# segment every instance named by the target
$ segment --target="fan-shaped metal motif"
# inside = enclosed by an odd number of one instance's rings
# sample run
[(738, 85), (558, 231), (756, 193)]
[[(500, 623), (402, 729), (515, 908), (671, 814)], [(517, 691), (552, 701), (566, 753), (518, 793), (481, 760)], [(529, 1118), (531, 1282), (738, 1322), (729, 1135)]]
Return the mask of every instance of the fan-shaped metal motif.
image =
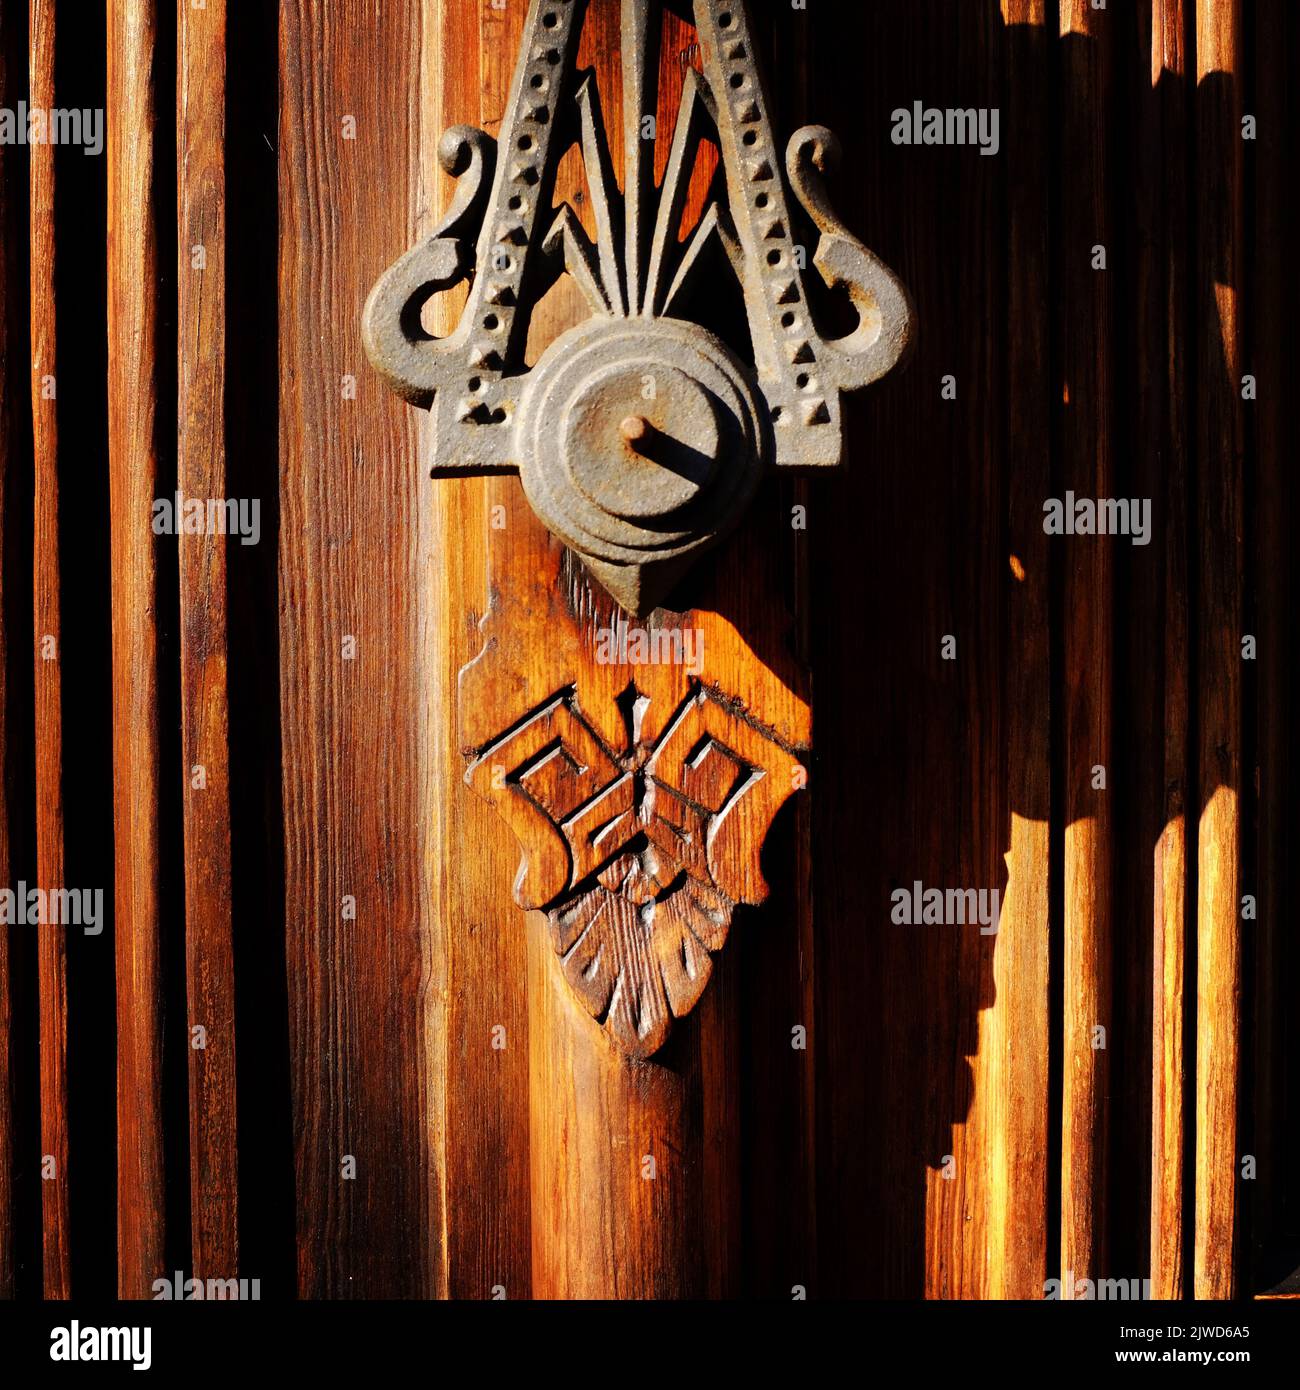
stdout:
[[(698, 553), (736, 525), (766, 468), (832, 466), (842, 457), (840, 394), (877, 380), (900, 360), (910, 338), (912, 315), (901, 283), (835, 218), (821, 178), (839, 154), (831, 132), (806, 126), (789, 141), (783, 175), (743, 0), (694, 0), (703, 72), (688, 70), (661, 186), (654, 182), (661, 7), (657, 0), (532, 0), (500, 142), (469, 126), (448, 130), (438, 151), (444, 168), (460, 177), (454, 205), (435, 233), (395, 263), (378, 281), (365, 308), (364, 337), (372, 363), (403, 398), (434, 410), (435, 475), (519, 471), (531, 506), (626, 610), (639, 616), (657, 605)], [(579, 34), (588, 3), (620, 3), (622, 28), (624, 187), (615, 186), (608, 134), (594, 75), (576, 69)], [(810, 312), (787, 194), (786, 181), (820, 234), (812, 261), (827, 285), (845, 290), (858, 314), (854, 331), (836, 340), (822, 338)], [(563, 273), (575, 280), (591, 309), (591, 319), (559, 337), (530, 370), (523, 361), (531, 310)], [(742, 290), (748, 341), (727, 343), (688, 315), (708, 288), (703, 271), (720, 262)], [(557, 166), (575, 144), (582, 154), (597, 232), (594, 243), (569, 205), (552, 206)], [(681, 239), (682, 217), (700, 142), (716, 141), (722, 178), (691, 236)], [(469, 298), (456, 331), (440, 341), (421, 329), (421, 311), (428, 298), (470, 279)]]

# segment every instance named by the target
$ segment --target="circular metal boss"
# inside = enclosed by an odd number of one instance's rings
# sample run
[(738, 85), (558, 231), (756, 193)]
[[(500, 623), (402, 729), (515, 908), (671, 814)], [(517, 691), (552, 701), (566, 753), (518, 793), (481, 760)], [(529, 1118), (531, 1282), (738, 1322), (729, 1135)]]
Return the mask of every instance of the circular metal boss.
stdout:
[(675, 558), (714, 542), (738, 520), (760, 480), (769, 450), (767, 433), (744, 368), (724, 344), (703, 329), (675, 320), (593, 319), (559, 336), (530, 373), (516, 422), (516, 444), (522, 482), (532, 507), (551, 531), (580, 553), (620, 564), (647, 564)]
[(583, 384), (566, 408), (561, 448), (566, 465), (577, 489), (600, 508), (622, 518), (645, 521), (670, 516), (698, 498), (712, 480), (723, 435), (717, 399), (694, 378), (672, 367), (657, 367), (648, 375), (637, 364), (610, 366)]

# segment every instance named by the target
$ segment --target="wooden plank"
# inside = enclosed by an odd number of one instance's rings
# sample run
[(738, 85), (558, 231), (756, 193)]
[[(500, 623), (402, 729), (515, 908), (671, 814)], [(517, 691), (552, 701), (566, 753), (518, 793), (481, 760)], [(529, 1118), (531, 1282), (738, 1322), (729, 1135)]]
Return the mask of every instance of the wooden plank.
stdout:
[[(37, 870), (39, 886), (47, 891), (65, 886), (60, 590), (57, 365), (55, 318), (55, 144), (38, 142), (30, 146), (31, 208), (31, 342), (34, 474), (34, 642)], [(67, 987), (66, 928), (49, 921), (38, 928), (44, 1297), (66, 1299), (71, 1292), (68, 1118)], [(55, 108), (55, 15), (52, 0), (32, 0), (29, 15), (31, 105), (47, 111)]]
[(297, 1284), (293, 1144), (284, 913), (278, 561), (280, 526), (278, 497), (279, 431), (274, 427), (279, 405), (277, 116), (279, 102), (278, 7), (235, 4), (226, 7), (225, 188), (225, 362), (226, 487), (231, 494), (260, 502), (261, 535), (257, 545), (229, 544), (226, 551), (232, 879), (236, 1004), (239, 1183), (239, 1257), (244, 1274), (262, 1278), (262, 1299), (292, 1296)]
[[(19, 428), (27, 385), (25, 369), (17, 365), (26, 359), (29, 325), (24, 320), (17, 242), (28, 219), (30, 202), (20, 184), (21, 165), (8, 145), (0, 147), (0, 353), (4, 362), (0, 391), (0, 884), (13, 885), (16, 760), (10, 738), (11, 640), (9, 622), (14, 600), (9, 588), (14, 540), (28, 526), (29, 518), (17, 509), (25, 433)], [(15, 1227), (16, 1036), (13, 997), (19, 972), (8, 928), (0, 929), (0, 1300), (14, 1298), (18, 1260)], [(0, 7), (0, 89), (9, 90), (11, 75), (22, 67), (16, 53), (21, 40), (17, 6)], [(16, 649), (23, 651), (21, 634)]]
[[(947, 369), (958, 382), (956, 402), (939, 403), (954, 455), (966, 461), (945, 485), (945, 529), (950, 550), (926, 581), (936, 586), (935, 616), (943, 620), (939, 634), (926, 634), (945, 725), (946, 792), (934, 797), (930, 782), (924, 850), (922, 882), (1006, 894), (1009, 819), (999, 728), (1008, 716), (1003, 665), (998, 661), (1012, 579), (1002, 549), (1008, 526), (1005, 374), (1008, 344), (1003, 314), (992, 307), (1005, 304), (1007, 267), (1003, 258), (1007, 163), (956, 147), (947, 154), (951, 204), (965, 231), (953, 244), (951, 274), (941, 276), (939, 295), (929, 301), (928, 320), (946, 326), (980, 318), (987, 326), (979, 335), (957, 336), (941, 328), (946, 365), (923, 384), (931, 392)], [(996, 1173), (1006, 1115), (996, 1038), (1002, 1027), (993, 981), (1004, 942), (975, 923), (925, 927), (937, 979), (948, 979), (949, 1018), (931, 1032), (932, 1064), (947, 1084), (941, 1093), (951, 1127), (935, 1125), (926, 1178), (926, 1294), (937, 1299), (986, 1297), (991, 1273), (989, 1247), (1003, 1238), (1006, 1169)], [(962, 10), (940, 43), (913, 39), (933, 64), (934, 77), (959, 106), (987, 109), (1004, 107), (1005, 26), (1000, 12), (989, 6)], [(908, 951), (917, 929), (889, 923), (899, 951)], [(942, 633), (956, 636), (956, 660), (943, 661)], [(896, 838), (889, 851), (903, 870), (905, 847)]]
[[(530, 919), (529, 1034), (533, 1076), (531, 1126), (533, 1295), (538, 1298), (676, 1298), (705, 1296), (712, 1282), (722, 1293), (733, 1289), (736, 1271), (708, 1267), (719, 1231), (701, 1222), (703, 1176), (698, 1165), (706, 1144), (699, 1112), (696, 1066), (652, 1064), (631, 1068), (575, 1005), (541, 921)], [(727, 1026), (702, 1000), (700, 1019)], [(708, 1142), (727, 1144), (728, 1132), (713, 1130)]]
[[(189, 1056), (190, 1195), (194, 1278), (233, 1278), (238, 1274), (235, 992), (232, 932), (229, 713), (227, 678), (227, 538), (221, 533), (184, 534), (177, 516), (181, 626), (180, 651), (184, 801), (184, 838)], [(178, 109), (178, 492), (183, 499), (206, 503), (226, 496), (225, 427), (225, 89), (226, 43), (225, 0), (210, 0), (202, 9), (180, 6), (177, 39)]]
[[(1152, 1121), (1155, 853), (1166, 823), (1164, 660), (1166, 559), (1183, 538), (1168, 533), (1166, 487), (1180, 464), (1166, 460), (1165, 423), (1171, 353), (1165, 263), (1187, 220), (1167, 230), (1162, 221), (1168, 164), (1181, 165), (1166, 142), (1163, 113), (1172, 80), (1152, 57), (1152, 5), (1144, 0), (1115, 17), (1109, 160), (1112, 260), (1107, 273), (1115, 305), (1110, 372), (1114, 419), (1124, 423), (1125, 446), (1114, 449), (1111, 495), (1137, 499), (1150, 510), (1145, 545), (1120, 535), (1109, 541), (1113, 567), (1113, 704), (1116, 712), (1107, 793), (1113, 808), (1111, 962), (1113, 993), (1109, 1034), (1110, 1182), (1106, 1196), (1107, 1272), (1115, 1277), (1143, 1277), (1149, 1272)], [(1115, 198), (1115, 188), (1132, 189), (1132, 197)]]
[[(892, 0), (837, 15), (832, 42), (813, 41), (815, 113), (845, 141), (845, 172), (831, 187), (838, 213), (906, 283), (919, 313), (915, 356), (901, 371), (845, 404), (848, 448), (844, 470), (811, 480), (806, 532), (798, 534), (811, 566), (817, 757), (812, 784), (816, 974), (818, 1261), (822, 1296), (900, 1298), (963, 1296), (983, 1280), (982, 1236), (958, 1230), (964, 1193), (977, 1203), (979, 1229), (990, 1212), (982, 1193), (987, 1155), (980, 1116), (973, 1115), (972, 1064), (991, 981), (981, 965), (1001, 947), (968, 928), (899, 924), (890, 910), (895, 889), (961, 886), (999, 888), (1005, 843), (989, 802), (972, 809), (970, 787), (985, 777), (975, 746), (978, 721), (997, 721), (998, 639), (984, 651), (992, 615), (981, 611), (973, 570), (993, 576), (991, 549), (970, 544), (964, 507), (974, 504), (980, 534), (1003, 496), (976, 473), (994, 447), (972, 442), (979, 423), (1002, 414), (997, 384), (982, 385), (988, 350), (980, 335), (952, 335), (943, 325), (987, 315), (984, 256), (1002, 257), (985, 242), (992, 208), (970, 203), (979, 175), (962, 164), (994, 165), (968, 148), (917, 149), (894, 145), (887, 136), (899, 94), (956, 90), (968, 54), (976, 71), (960, 104), (975, 105), (989, 55), (980, 38), (987, 17), (975, 6), (954, 12)], [(974, 224), (972, 243), (936, 252), (933, 227)], [(890, 545), (860, 545), (854, 527), (888, 529)], [(980, 462), (960, 471), (950, 465), (973, 447)], [(957, 376), (957, 401), (939, 395), (949, 374)], [(956, 661), (944, 659), (948, 636), (956, 638)]]
[[(914, 730), (932, 714), (931, 671), (923, 651), (939, 622), (928, 609), (932, 592), (885, 562), (881, 547), (840, 544), (836, 516), (888, 517), (913, 574), (926, 573), (935, 556), (914, 520), (911, 469), (871, 466), (872, 454), (894, 461), (913, 419), (922, 425), (908, 449), (925, 457), (944, 423), (921, 384), (941, 373), (934, 335), (918, 332), (916, 356), (903, 373), (873, 388), (870, 401), (844, 401), (849, 463), (842, 473), (810, 480), (805, 532), (798, 535), (809, 566), (813, 605), (831, 594), (844, 625), (812, 618), (811, 647), (817, 694), (812, 820), (816, 1003), (811, 1032), (816, 1060), (817, 1247), (820, 1295), (834, 1297), (920, 1297), (925, 1288), (925, 1165), (947, 1151), (948, 1130), (930, 1146), (921, 1125), (948, 1099), (946, 1076), (935, 1077), (924, 1115), (902, 1102), (926, 1064), (926, 1032), (916, 1004), (927, 983), (930, 959), (925, 940), (894, 948), (899, 931), (889, 923), (889, 883), (927, 877), (923, 847), (892, 863), (885, 826), (902, 824), (918, 834), (927, 829), (906, 798), (911, 778), (898, 779), (895, 761), (919, 753)], [(851, 151), (861, 176), (836, 182), (839, 215), (904, 279), (921, 314), (940, 292), (918, 223), (907, 215), (922, 195), (918, 167), (885, 140), (869, 140)], [(902, 41), (923, 18), (907, 5), (856, 6), (838, 42), (816, 45), (820, 119), (847, 139), (860, 107), (853, 90), (877, 91), (903, 66), (899, 89), (920, 92), (934, 77), (930, 51)], [(909, 677), (908, 707), (894, 700), (883, 673), (901, 662)], [(886, 182), (897, 191), (887, 213), (868, 192)], [(888, 119), (888, 105), (875, 106), (876, 120)], [(915, 778), (923, 785), (931, 769), (926, 765)], [(888, 1127), (873, 1117), (895, 1115)]]
[(980, 1051), (987, 1054), (990, 1193), (987, 1297), (1040, 1298), (1047, 1275), (1050, 905), (1051, 562), (1042, 524), (1042, 501), (1051, 494), (1051, 342), (1049, 216), (1050, 127), (1040, 117), (1047, 108), (1048, 65), (1056, 34), (1049, 32), (1045, 0), (1008, 0), (1005, 10), (1006, 67), (1004, 129), (1025, 133), (1003, 148), (1007, 169), (1007, 294), (1006, 393), (1014, 451), (1007, 461), (1007, 556), (996, 555), (1006, 604), (1002, 743), (1007, 761), (1003, 785), (997, 824), (1009, 826), (1004, 897), (993, 962), (995, 998)]
[(1158, 785), (1156, 823), (1144, 822), (1142, 830), (1156, 832), (1152, 871), (1152, 1090), (1151, 1095), (1150, 1276), (1155, 1299), (1183, 1297), (1184, 1189), (1187, 1090), (1185, 957), (1186, 951), (1189, 677), (1187, 539), (1188, 440), (1188, 229), (1190, 211), (1184, 152), (1189, 132), (1190, 77), (1185, 0), (1152, 0), (1150, 11), (1150, 69), (1137, 77), (1147, 86), (1150, 115), (1143, 124), (1137, 182), (1142, 287), (1138, 296), (1138, 343), (1150, 349), (1149, 370), (1138, 399), (1139, 494), (1162, 500), (1163, 571), (1154, 585), (1142, 584), (1134, 602), (1151, 602), (1151, 624), (1138, 639), (1162, 652), (1162, 687), (1151, 692), (1160, 709), (1146, 737), (1164, 747), (1164, 775)]
[[(952, 345), (959, 381), (968, 384), (956, 411), (960, 455), (969, 463), (955, 474), (953, 493), (954, 554), (949, 575), (953, 620), (964, 641), (950, 670), (960, 714), (952, 812), (958, 853), (949, 882), (1014, 898), (1022, 887), (1032, 897), (1046, 887), (1045, 860), (1026, 859), (1013, 886), (1007, 855), (1017, 815), (1027, 814), (1030, 803), (1010, 804), (1001, 728), (1012, 718), (1012, 696), (1022, 696), (1019, 716), (1046, 730), (1045, 646), (1028, 644), (1016, 666), (1028, 684), (1020, 691), (1007, 688), (1007, 660), (989, 659), (1002, 646), (1015, 579), (1004, 551), (1014, 524), (1008, 472), (1033, 477), (1032, 466), (1008, 460), (1009, 447), (1033, 449), (1029, 417), (1009, 436), (1007, 363), (1012, 334), (1002, 314), (990, 310), (1006, 303), (1012, 268), (1004, 258), (1008, 164), (958, 149), (958, 192), (965, 231), (955, 245), (957, 306), (948, 323), (987, 317), (986, 331)], [(1006, 964), (1006, 937), (975, 924), (945, 928), (956, 939), (958, 958), (956, 1047), (969, 1074), (970, 1104), (954, 1125), (952, 1148), (959, 1170), (955, 1181), (932, 1175), (930, 1225), (942, 1227), (948, 1262), (947, 1297), (987, 1298), (994, 1273), (990, 1248), (1003, 1243), (1011, 1203), (1033, 1197), (1034, 1161), (1012, 1176), (1005, 1166), (1006, 1131), (1019, 1107), (1007, 1104), (1006, 1051), (996, 1046), (1015, 996), (997, 994), (997, 971)], [(961, 105), (1001, 109), (1006, 103), (1007, 30), (996, 6), (965, 15), (954, 44)], [(1023, 924), (1018, 943), (1039, 960), (1045, 941), (1046, 917)], [(959, 541), (959, 528), (986, 539), (980, 545)], [(1047, 759), (1026, 772), (1030, 779), (1048, 774)], [(1015, 1265), (1000, 1272), (1017, 1282), (1024, 1277)], [(1032, 991), (1036, 979), (1032, 967), (1022, 983)], [(1033, 758), (1033, 738), (1017, 752)], [(1038, 1028), (1045, 1028), (1045, 1011), (1038, 1009)], [(1035, 576), (1045, 586), (1046, 570)]]
[[(737, 1247), (728, 1257), (740, 1270), (744, 1297), (791, 1299), (801, 1287), (812, 1298), (824, 1292), (817, 1251), (817, 930), (814, 895), (813, 804), (822, 789), (820, 777), (769, 832), (767, 852), (775, 863), (793, 867), (773, 876), (771, 896), (761, 912), (774, 929), (743, 932), (735, 941), (740, 972), (734, 990), (743, 1028), (740, 1055), (731, 1059), (738, 1077), (739, 1122), (745, 1137), (745, 1178), (717, 1235)], [(793, 8), (750, 6), (752, 31), (762, 37), (760, 59), (779, 139), (804, 125), (827, 122), (826, 93), (817, 79), (817, 39), (825, 24)], [(780, 562), (791, 578), (780, 594), (793, 617), (791, 647), (798, 669), (811, 671), (812, 579), (807, 533), (791, 529), (795, 508), (815, 502), (818, 479), (784, 478), (744, 525), (759, 528), (759, 544), (779, 556), (787, 556), (793, 539), (793, 559)], [(663, 121), (675, 113), (688, 62), (698, 64), (695, 30), (676, 26), (669, 16), (665, 26), (665, 62), (661, 71)], [(704, 146), (687, 204), (688, 224), (703, 207), (717, 161), (711, 146)], [(796, 1027), (804, 1029), (805, 1047), (796, 1046)], [(835, 179), (837, 199), (844, 196), (844, 179)], [(720, 1086), (716, 1094), (725, 1103), (730, 1094)]]
[(425, 1002), (432, 986), (424, 831), (424, 731), (419, 590), (433, 580), (418, 521), (429, 487), (415, 466), (413, 414), (369, 373), (360, 339), (360, 311), (371, 282), (409, 243), (410, 225), (395, 224), (394, 209), (409, 213), (417, 174), (420, 13), (415, 0), (382, 6), (292, 0), (280, 12), (280, 481), (281, 691), (286, 921), (298, 1222), (299, 1291), (303, 1297), (426, 1297), (439, 1286), (437, 1229), (430, 1221), (432, 1194)]
[[(431, 1099), (442, 1098), (437, 1145), (446, 1292), (455, 1298), (527, 1298), (532, 1291), (529, 1168), (529, 1045), (527, 925), (508, 895), (518, 864), (517, 847), (490, 806), (464, 787), (465, 764), (455, 726), (460, 671), (482, 648), (479, 624), (489, 591), (487, 543), (496, 506), (506, 504), (512, 486), (495, 479), (428, 480), (422, 476), (418, 513), (427, 532), (420, 550), (436, 557), (420, 584), (421, 629), (425, 642), (427, 727), (438, 731), (427, 752), (431, 971), (426, 1086)], [(407, 227), (388, 225), (390, 260), (435, 226), (452, 200), (455, 183), (433, 156), (445, 128), (465, 122), (498, 134), (524, 14), (521, 4), (501, 10), (470, 0), (425, 0), (420, 145), (420, 195)], [(451, 293), (430, 306), (439, 335), (453, 331), (465, 296)], [(421, 458), (427, 448), (428, 419), (421, 420)]]
[[(667, 1297), (733, 1293), (739, 1286), (740, 1112), (736, 1102), (741, 1014), (735, 956), (745, 940), (731, 939), (716, 958), (699, 1006), (677, 1021), (663, 1050), (639, 1062), (624, 1056), (576, 997), (572, 971), (566, 979), (549, 936), (555, 927), (537, 914), (530, 920), (515, 916), (514, 933), (529, 933), (527, 1043), (530, 1062), (531, 1286), (534, 1297)], [(606, 749), (627, 746), (619, 698), (633, 677), (649, 701), (638, 737), (649, 745), (688, 693), (682, 670), (604, 665), (596, 659), (597, 635), (615, 622), (614, 604), (550, 538), (528, 508), (516, 479), (488, 483), (489, 507), (499, 508), (499, 525), (487, 525), (487, 581), (468, 600), (479, 609), (495, 598), (460, 685), (461, 742), (475, 751), (491, 747), (528, 712), (569, 688)], [(788, 518), (769, 514), (718, 555), (715, 571), (697, 578), (698, 609), (656, 615), (663, 626), (704, 629), (702, 682), (732, 694), (753, 720), (772, 720), (793, 743), (806, 736), (806, 707), (791, 690), (801, 684), (784, 646), (789, 617), (777, 555), (790, 549)], [(594, 5), (578, 61), (594, 64), (606, 112), (617, 112), (622, 101), (615, 66), (619, 6)], [(483, 30), (484, 112), (502, 112), (523, 15), (506, 12)], [(489, 904), (501, 931), (509, 931), (517, 855), (507, 852), (494, 878), (460, 865), (460, 877), (481, 879), (466, 895)], [(587, 314), (561, 291), (536, 316), (539, 344)], [(787, 1018), (767, 1025), (796, 1068)], [(673, 908), (660, 904), (655, 940), (667, 939)], [(504, 821), (491, 826), (485, 844), (508, 845)], [(616, 137), (612, 148), (615, 179), (624, 171), (623, 149)], [(730, 737), (745, 754), (747, 736), (738, 724)], [(617, 1027), (625, 1002), (612, 1009), (607, 1031)], [(747, 918), (747, 931), (761, 929), (758, 915)]]
[(159, 809), (160, 776), (156, 541), (148, 524), (158, 476), (158, 307), (155, 294), (160, 268), (152, 202), (158, 176), (154, 145), (158, 103), (171, 95), (157, 90), (156, 0), (110, 0), (107, 11), (108, 305), (108, 390), (113, 632), (113, 749), (118, 1066), (118, 1293), (123, 1298), (150, 1297), (152, 1281), (164, 1270), (164, 1174), (162, 1118), (162, 991)]
[(1240, 854), (1242, 778), (1242, 593), (1244, 557), (1241, 286), (1243, 202), (1241, 8), (1239, 0), (1197, 0), (1196, 194), (1198, 321), (1196, 443), (1197, 703), (1199, 800), (1197, 920), (1196, 1143), (1194, 1294), (1197, 1298), (1232, 1298), (1237, 1291), (1237, 1100), (1240, 1075)]
[[(1096, 787), (1096, 767), (1112, 778), (1112, 666), (1113, 538), (1061, 538), (1064, 572), (1062, 629), (1064, 645), (1063, 743), (1064, 829), (1064, 1013), (1061, 1178), (1061, 1269), (1064, 1282), (1098, 1278), (1104, 1270), (1108, 1132), (1109, 1036), (1111, 1029), (1111, 915), (1112, 817), (1109, 791)], [(1063, 0), (1060, 10), (1061, 129), (1061, 316), (1058, 322), (1058, 355), (1062, 372), (1059, 492), (1095, 499), (1112, 496), (1110, 369), (1112, 332), (1109, 272), (1093, 268), (1094, 245), (1114, 256), (1106, 179), (1112, 25), (1085, 0)]]
[[(764, 929), (762, 911), (745, 915), (745, 928), (720, 947), (697, 1007), (676, 1022), (663, 1049), (640, 1061), (624, 1056), (575, 996), (573, 976), (559, 967), (554, 924), (535, 912), (529, 921), (529, 1043), (531, 1070), (532, 1281), (535, 1298), (732, 1296), (740, 1286), (740, 1022), (744, 1005), (730, 951), (745, 949), (748, 933)], [(519, 495), (499, 541), (489, 547), (489, 560), (501, 599), (484, 630), (485, 652), (462, 677), (462, 726), (467, 747), (485, 748), (527, 712), (568, 688), (605, 749), (623, 747), (618, 697), (632, 679), (646, 701), (642, 734), (651, 746), (688, 694), (681, 669), (596, 663), (597, 635), (617, 621), (613, 603), (544, 535)], [(735, 556), (736, 566), (703, 590), (701, 607), (681, 614), (660, 609), (655, 622), (701, 631), (704, 685), (729, 693), (752, 719), (771, 720), (784, 744), (797, 746), (807, 733), (807, 709), (790, 688), (799, 684), (780, 653), (781, 608), (766, 604), (767, 630), (748, 620), (745, 638), (759, 641), (757, 657), (722, 613), (739, 614), (755, 591), (778, 591), (778, 566), (759, 564), (757, 544)], [(729, 715), (725, 742), (754, 765), (767, 766), (758, 740)], [(767, 821), (757, 814), (731, 851), (716, 839), (709, 857), (745, 856), (748, 836), (758, 844)], [(658, 903), (653, 941), (672, 940), (672, 898)], [(789, 766), (772, 767), (764, 783), (781, 800), (792, 785)], [(767, 1037), (791, 1051), (787, 1017), (767, 1018)], [(527, 841), (530, 875), (553, 849), (551, 840)], [(792, 929), (790, 916), (768, 918), (772, 931)], [(772, 981), (759, 977), (761, 999), (772, 997)], [(768, 1275), (767, 1292), (791, 1296)], [(766, 1160), (769, 1147), (760, 1140), (756, 1162)], [(671, 775), (671, 759), (664, 757), (658, 775)]]

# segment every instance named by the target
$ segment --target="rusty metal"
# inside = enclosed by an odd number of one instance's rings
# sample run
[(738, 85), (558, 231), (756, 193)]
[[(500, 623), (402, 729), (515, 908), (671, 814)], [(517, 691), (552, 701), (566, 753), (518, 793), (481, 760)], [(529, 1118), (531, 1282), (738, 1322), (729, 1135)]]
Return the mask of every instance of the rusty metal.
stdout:
[[(653, 140), (643, 138), (656, 111), (661, 0), (621, 0), (625, 187), (616, 186), (595, 74), (576, 71), (575, 58), (587, 0), (532, 0), (500, 143), (474, 127), (454, 127), (441, 140), (439, 160), (459, 180), (454, 203), (437, 231), (384, 272), (367, 301), (363, 326), (367, 353), (394, 391), (433, 412), (434, 476), (518, 471), (534, 511), (627, 611), (641, 616), (660, 602), (695, 557), (735, 526), (769, 467), (826, 467), (842, 462), (841, 394), (875, 382), (900, 360), (912, 334), (912, 312), (901, 282), (834, 216), (822, 177), (838, 160), (838, 143), (825, 127), (803, 127), (789, 141), (784, 168), (789, 187), (820, 233), (812, 261), (827, 286), (846, 291), (859, 319), (853, 332), (830, 341), (820, 334), (809, 309), (782, 171), (743, 0), (694, 0), (704, 73), (688, 70), (662, 186), (654, 187)], [(557, 338), (530, 371), (522, 360), (532, 309), (565, 272), (573, 277), (591, 308), (591, 318)], [(730, 345), (690, 316), (708, 295), (709, 267), (721, 265), (742, 290), (748, 335)], [(725, 178), (689, 239), (680, 245), (681, 218), (700, 141), (715, 140)], [(557, 165), (575, 143), (582, 153), (598, 235), (594, 245), (569, 205), (551, 206)], [(468, 300), (455, 333), (440, 341), (423, 330), (420, 313), (429, 298), (469, 279)]]

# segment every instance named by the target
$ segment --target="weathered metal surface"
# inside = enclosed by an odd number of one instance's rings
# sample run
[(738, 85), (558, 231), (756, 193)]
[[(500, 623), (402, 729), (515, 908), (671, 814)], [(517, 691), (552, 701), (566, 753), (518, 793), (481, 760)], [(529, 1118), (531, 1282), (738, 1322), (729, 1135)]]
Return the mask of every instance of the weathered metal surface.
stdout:
[[(621, 0), (625, 187), (615, 187), (600, 96), (592, 75), (576, 71), (575, 56), (587, 0), (532, 0), (500, 144), (470, 126), (451, 129), (439, 149), (444, 168), (461, 179), (453, 206), (435, 234), (393, 264), (375, 285), (364, 312), (364, 337), (371, 362), (402, 397), (434, 411), (434, 475), (519, 471), (532, 508), (627, 611), (640, 615), (657, 606), (696, 555), (736, 526), (765, 468), (834, 466), (843, 458), (839, 394), (875, 381), (902, 359), (914, 322), (905, 290), (886, 266), (840, 224), (830, 205), (822, 177), (839, 155), (835, 137), (821, 126), (798, 130), (786, 150), (789, 186), (821, 234), (812, 260), (826, 285), (846, 292), (859, 317), (853, 332), (825, 340), (810, 313), (765, 93), (742, 0), (694, 0), (704, 73), (688, 72), (662, 186), (654, 188), (653, 139), (661, 0)], [(727, 344), (688, 316), (705, 267), (717, 251), (743, 290), (748, 340)], [(564, 272), (572, 276), (592, 309), (591, 320), (558, 338), (530, 371), (522, 360), (532, 309)], [(682, 209), (699, 145), (707, 137), (718, 145), (726, 182), (685, 244), (680, 243)], [(581, 148), (597, 229), (594, 245), (569, 206), (551, 206), (557, 165), (574, 144)], [(455, 333), (439, 341), (420, 326), (426, 300), (470, 278), (468, 301)]]

